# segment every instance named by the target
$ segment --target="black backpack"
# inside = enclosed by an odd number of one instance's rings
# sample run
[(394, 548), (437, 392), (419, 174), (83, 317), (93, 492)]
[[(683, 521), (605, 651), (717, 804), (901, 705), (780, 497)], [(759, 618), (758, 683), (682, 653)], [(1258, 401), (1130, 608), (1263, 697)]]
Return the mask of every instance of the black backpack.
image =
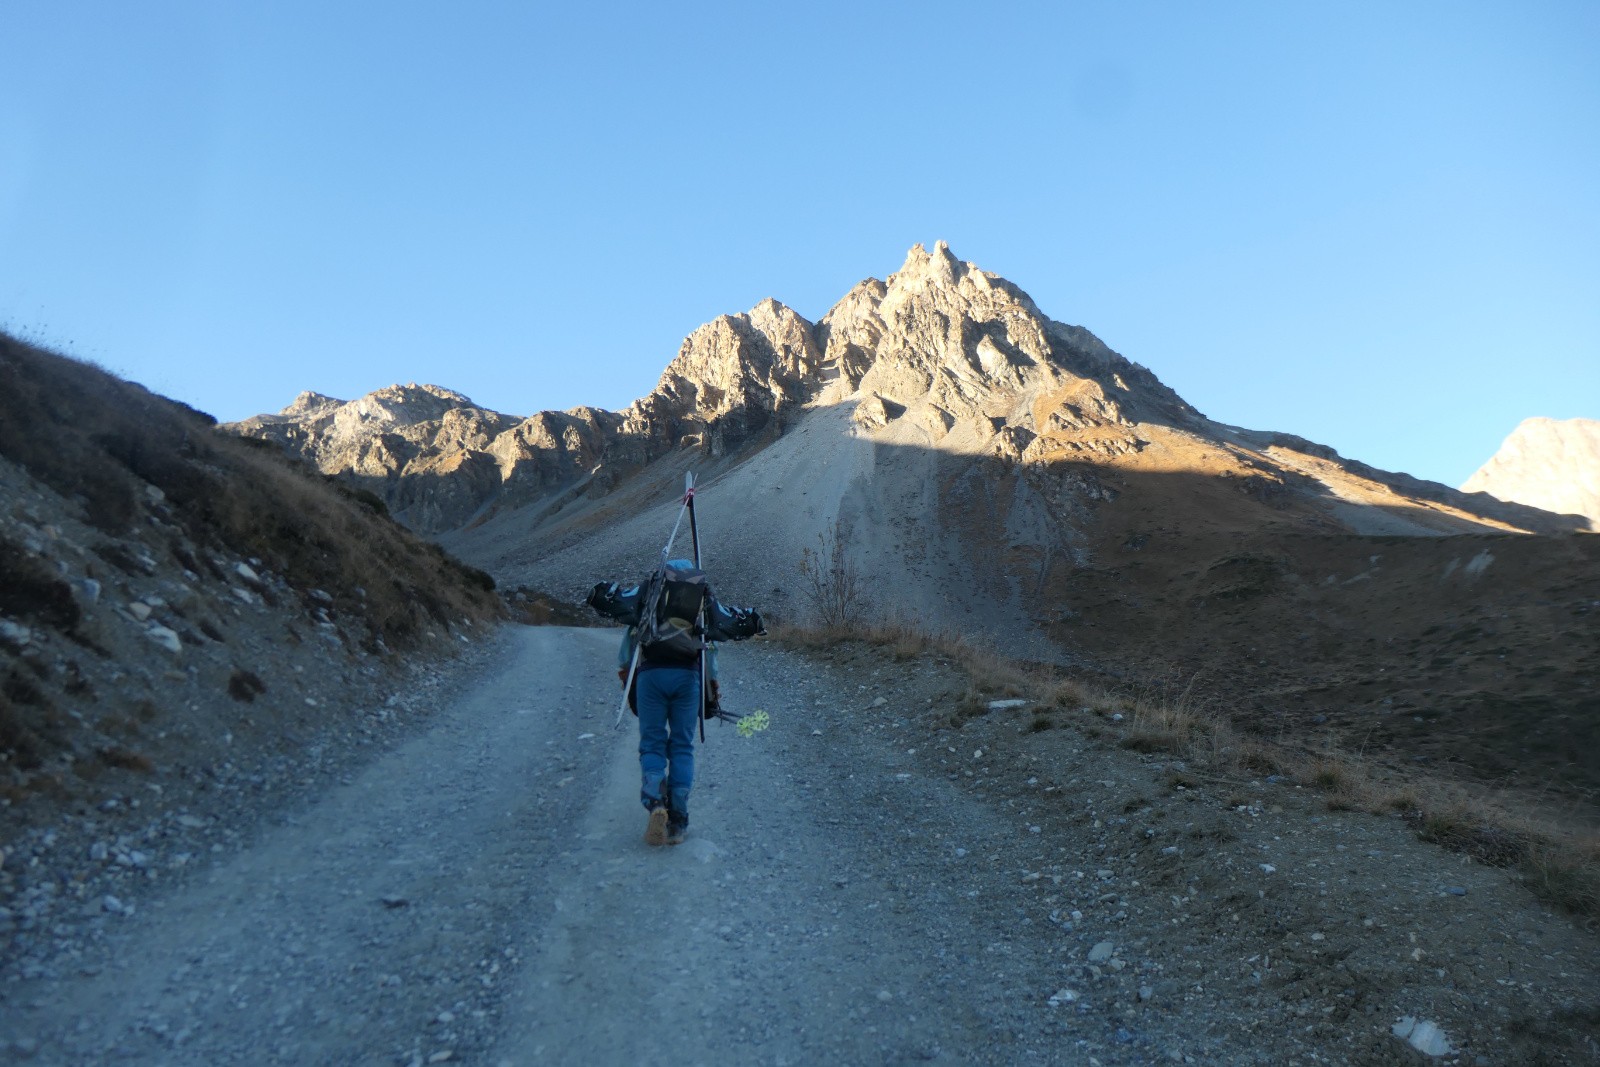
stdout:
[(693, 665), (704, 648), (702, 614), (710, 597), (704, 571), (674, 561), (657, 570), (645, 585), (641, 596), (638, 627), (641, 659), (650, 663)]

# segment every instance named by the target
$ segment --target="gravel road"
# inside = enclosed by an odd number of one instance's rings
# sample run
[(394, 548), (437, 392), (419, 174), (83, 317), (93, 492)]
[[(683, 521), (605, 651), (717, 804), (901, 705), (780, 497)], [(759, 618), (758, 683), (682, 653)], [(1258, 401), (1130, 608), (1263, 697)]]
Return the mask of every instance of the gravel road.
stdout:
[[(714, 724), (702, 755), (691, 837), (681, 846), (656, 850), (642, 844), (632, 723), (614, 730), (614, 630), (518, 629), (502, 657), (421, 734), (303, 809), (289, 813), (243, 853), (125, 915), (73, 978), (35, 983), (13, 1021), (20, 1048), (37, 1063), (487, 1063), (880, 1062), (1007, 1059), (982, 1019), (984, 1004), (960, 994), (983, 947), (929, 940), (910, 895), (887, 900), (876, 842), (840, 832), (846, 819), (817, 813), (826, 772), (795, 758), (812, 720), (772, 701), (786, 680), (757, 677), (736, 650), (724, 657), (729, 698), (745, 708), (764, 699), (780, 728), (747, 739)], [(886, 834), (903, 830), (879, 813)]]
[[(63, 974), (11, 986), (3, 1002), (10, 1055), (36, 1063), (593, 1064), (1209, 1063), (1416, 1062), (1381, 1012), (1352, 1018), (1366, 1045), (1341, 1045), (1293, 1015), (1321, 1003), (1255, 989), (1259, 1012), (1209, 976), (1179, 979), (1185, 943), (1206, 944), (1186, 919), (1141, 913), (1139, 881), (1120, 889), (1106, 853), (1084, 858), (1103, 822), (1080, 814), (1082, 841), (1031, 812), (1040, 785), (1019, 748), (1015, 790), (985, 797), (993, 771), (959, 772), (956, 743), (934, 750), (927, 730), (889, 704), (867, 719), (880, 687), (894, 694), (893, 670), (846, 669), (757, 643), (729, 648), (721, 659), (727, 704), (771, 713), (772, 729), (748, 738), (714, 723), (701, 755), (690, 838), (677, 848), (643, 845), (632, 719), (615, 730), (614, 630), (509, 628), (498, 653), (411, 737), (331, 789), (275, 814), (245, 849), (138, 901)], [(1137, 923), (1175, 930), (1173, 947), (1129, 951)], [(1187, 910), (1201, 893), (1192, 886), (1147, 894)], [(1179, 850), (1151, 834), (1151, 864)], [(918, 710), (937, 706), (939, 693), (916, 690)]]

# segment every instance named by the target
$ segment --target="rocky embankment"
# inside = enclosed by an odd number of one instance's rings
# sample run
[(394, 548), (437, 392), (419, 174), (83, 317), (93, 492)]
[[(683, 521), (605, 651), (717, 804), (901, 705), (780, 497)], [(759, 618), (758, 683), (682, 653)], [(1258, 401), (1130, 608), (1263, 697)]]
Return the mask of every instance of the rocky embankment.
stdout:
[[(215, 842), (204, 837), (217, 810), (260, 803), (356, 746), (393, 713), (381, 703), (416, 669), (456, 653), (503, 614), (488, 578), (454, 562), (340, 487), (293, 467), (279, 454), (215, 432), (209, 419), (94, 369), (0, 336), (0, 942), (22, 959), (50, 937), (63, 910), (118, 912), (117, 878), (156, 879)], [(89, 873), (103, 867), (111, 889)]]
[[(205, 575), (183, 570), (140, 534), (112, 540), (85, 530), (50, 493), (29, 486), (14, 466), (0, 460), (0, 544), (15, 547), (72, 593), (53, 609), (74, 619), (68, 633), (25, 612), (0, 618), (0, 726), (5, 730), (0, 793), (0, 966), (13, 980), (41, 977), (77, 958), (86, 930), (134, 910), (135, 900), (201, 861), (239, 848), (243, 824), (339, 774), (368, 747), (391, 735), (438, 682), (438, 664), (489, 633), (482, 625), (444, 626), (402, 658), (366, 650), (321, 589), (298, 595), (279, 574), (239, 557), (209, 556)], [(11, 608), (14, 585), (0, 600)]]

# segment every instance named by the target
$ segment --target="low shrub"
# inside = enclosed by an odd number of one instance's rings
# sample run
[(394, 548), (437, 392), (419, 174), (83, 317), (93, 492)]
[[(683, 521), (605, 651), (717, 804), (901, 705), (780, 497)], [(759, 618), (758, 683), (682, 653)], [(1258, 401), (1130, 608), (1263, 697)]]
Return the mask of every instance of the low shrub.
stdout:
[(0, 614), (52, 626), (62, 630), (73, 630), (80, 622), (80, 610), (70, 588), (41, 560), (27, 553), (24, 548), (0, 537)]
[(256, 696), (264, 694), (268, 688), (256, 673), (240, 668), (234, 668), (227, 685), (227, 692), (233, 699), (243, 702), (253, 702)]

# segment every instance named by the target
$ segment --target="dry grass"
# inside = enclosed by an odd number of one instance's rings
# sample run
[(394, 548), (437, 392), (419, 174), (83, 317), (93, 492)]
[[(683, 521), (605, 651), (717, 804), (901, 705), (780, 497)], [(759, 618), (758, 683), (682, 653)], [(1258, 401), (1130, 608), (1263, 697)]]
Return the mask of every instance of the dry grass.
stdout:
[(74, 630), (80, 620), (80, 610), (70, 590), (46, 564), (6, 538), (0, 536), (0, 612), (12, 617), (39, 622), (66, 631)]
[(1141, 701), (1135, 704), (1130, 725), (1122, 742), (1125, 747), (1142, 752), (1166, 752), (1189, 754), (1195, 750), (1209, 727), (1215, 727), (1187, 707), (1149, 703)]
[(954, 711), (956, 722), (986, 714), (989, 700), (1025, 696), (1036, 710), (1027, 728), (1037, 733), (1068, 722), (1083, 733), (1141, 752), (1171, 754), (1183, 762), (1169, 771), (1169, 784), (1192, 788), (1202, 780), (1241, 782), (1273, 775), (1319, 792), (1329, 808), (1405, 818), (1420, 838), (1494, 866), (1517, 870), (1538, 897), (1583, 918), (1600, 918), (1600, 834), (1568, 813), (1514, 799), (1509, 794), (1431, 775), (1409, 766), (1391, 766), (1369, 753), (1341, 748), (1329, 737), (1304, 745), (1243, 732), (1221, 709), (1192, 700), (1192, 686), (1157, 685), (1133, 694), (1112, 692), (1044, 667), (1011, 661), (964, 639), (922, 634), (907, 623), (890, 624), (818, 629), (784, 627), (774, 636), (792, 647), (826, 651), (855, 641), (888, 650), (899, 660), (927, 654), (957, 666), (967, 675), (969, 689)]

